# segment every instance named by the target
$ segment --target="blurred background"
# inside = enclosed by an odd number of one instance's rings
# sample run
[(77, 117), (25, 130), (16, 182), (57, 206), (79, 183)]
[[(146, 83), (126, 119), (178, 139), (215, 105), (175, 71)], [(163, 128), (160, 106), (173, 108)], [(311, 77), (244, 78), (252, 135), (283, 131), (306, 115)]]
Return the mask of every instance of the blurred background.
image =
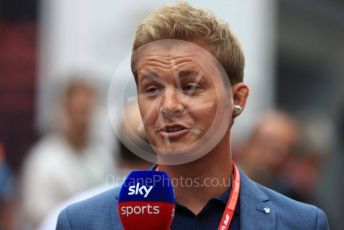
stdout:
[[(121, 116), (117, 116), (117, 127), (111, 127), (107, 112), (107, 100), (108, 86), (117, 67), (130, 53), (135, 28), (150, 12), (161, 4), (173, 2), (153, 0), (144, 1), (40, 0), (0, 0), (0, 229), (54, 229), (54, 216), (51, 224), (46, 220), (60, 203), (88, 189), (105, 183), (107, 175), (121, 176), (129, 169), (147, 167), (147, 163), (133, 157), (128, 149), (119, 142), (112, 129), (126, 130), (126, 125), (121, 125)], [(247, 108), (235, 125), (233, 145), (235, 159), (251, 178), (296, 199), (317, 205), (326, 211), (332, 229), (344, 229), (342, 214), (344, 210), (344, 181), (341, 177), (344, 171), (344, 2), (340, 0), (317, 1), (311, 0), (299, 1), (295, 0), (219, 1), (194, 0), (189, 2), (194, 6), (208, 8), (228, 23), (241, 42), (246, 58), (245, 80), (252, 90)], [(128, 113), (132, 115), (133, 123), (140, 119), (135, 108), (127, 107)]]

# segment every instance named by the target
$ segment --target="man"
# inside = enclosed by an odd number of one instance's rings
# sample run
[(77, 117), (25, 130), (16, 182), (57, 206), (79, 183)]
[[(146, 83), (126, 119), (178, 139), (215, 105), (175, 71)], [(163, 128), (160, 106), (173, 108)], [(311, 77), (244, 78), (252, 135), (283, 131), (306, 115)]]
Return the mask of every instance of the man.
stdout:
[[(167, 172), (171, 179), (186, 178), (196, 182), (192, 186), (174, 185), (174, 189), (177, 203), (171, 229), (246, 229), (328, 229), (326, 215), (318, 208), (291, 200), (250, 180), (242, 173), (238, 171), (232, 160), (230, 141), (231, 128), (235, 118), (239, 115), (245, 106), (249, 90), (243, 81), (244, 58), (239, 43), (225, 23), (221, 22), (211, 13), (192, 7), (185, 3), (172, 6), (164, 6), (151, 14), (138, 28), (133, 48), (132, 69), (137, 85), (139, 106), (146, 134), (157, 155), (158, 170)], [(56, 229), (122, 229), (117, 212), (118, 188), (71, 206), (61, 212)]]
[(113, 172), (114, 166), (114, 160), (111, 151), (108, 150), (90, 135), (90, 125), (95, 108), (96, 92), (94, 87), (86, 79), (84, 75), (70, 75), (71, 80), (65, 84), (58, 98), (62, 105), (61, 113), (63, 114), (63, 122), (59, 122), (55, 120), (56, 128), (42, 137), (40, 141), (31, 148), (27, 158), (22, 172), (21, 185), (21, 207), (23, 228), (30, 229), (35, 229), (39, 223), (45, 216), (49, 212), (57, 205), (63, 201), (70, 198), (84, 190), (103, 183), (105, 176)]
[(281, 172), (287, 160), (294, 152), (300, 138), (300, 134), (299, 128), (295, 119), (282, 111), (269, 111), (263, 115), (256, 125), (251, 135), (243, 146), (241, 153), (238, 154), (239, 158), (236, 161), (243, 171), (253, 180), (267, 187), (274, 189), (274, 190), (280, 186), (281, 181)]
[[(113, 173), (108, 175), (106, 179), (104, 184), (83, 191), (70, 199), (64, 201), (58, 205), (50, 212), (46, 216), (37, 229), (38, 230), (48, 230), (55, 229), (59, 213), (65, 208), (71, 204), (84, 200), (106, 191), (115, 186), (119, 186), (124, 180), (128, 173), (132, 170), (143, 170), (148, 168), (150, 164), (130, 151), (124, 144), (117, 140), (118, 144), (118, 148), (114, 154), (117, 158), (116, 160), (117, 164)], [(131, 103), (125, 108), (126, 114), (130, 115), (120, 119), (126, 121), (122, 123), (119, 133), (129, 138), (134, 142), (139, 142), (138, 136), (145, 138), (145, 132), (139, 132), (136, 128), (139, 124), (141, 120), (140, 113), (137, 104)]]

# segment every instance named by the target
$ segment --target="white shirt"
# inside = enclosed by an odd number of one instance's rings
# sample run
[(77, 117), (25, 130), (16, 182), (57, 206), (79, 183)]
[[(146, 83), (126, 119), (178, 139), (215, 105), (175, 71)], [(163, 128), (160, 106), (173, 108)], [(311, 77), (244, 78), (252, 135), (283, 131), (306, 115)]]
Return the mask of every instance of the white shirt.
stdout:
[(72, 147), (63, 136), (55, 134), (43, 138), (30, 152), (24, 166), (22, 180), (22, 204), (23, 218), (31, 224), (34, 225), (40, 222), (47, 213), (58, 204), (78, 193), (91, 187), (105, 183), (107, 176), (112, 174), (114, 169), (114, 158), (112, 153), (99, 145), (95, 143), (91, 143), (83, 149), (79, 150)]

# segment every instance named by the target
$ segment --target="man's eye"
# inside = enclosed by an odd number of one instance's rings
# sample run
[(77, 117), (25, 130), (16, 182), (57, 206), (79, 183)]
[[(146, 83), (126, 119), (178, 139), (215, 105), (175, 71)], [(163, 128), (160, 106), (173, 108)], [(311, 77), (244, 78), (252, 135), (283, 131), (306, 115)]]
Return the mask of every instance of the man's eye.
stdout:
[(153, 95), (157, 94), (161, 92), (161, 88), (155, 86), (151, 86), (149, 87), (145, 90), (145, 94), (146, 93), (149, 95)]
[(187, 94), (192, 94), (199, 88), (199, 84), (195, 83), (189, 83), (183, 86), (183, 91)]

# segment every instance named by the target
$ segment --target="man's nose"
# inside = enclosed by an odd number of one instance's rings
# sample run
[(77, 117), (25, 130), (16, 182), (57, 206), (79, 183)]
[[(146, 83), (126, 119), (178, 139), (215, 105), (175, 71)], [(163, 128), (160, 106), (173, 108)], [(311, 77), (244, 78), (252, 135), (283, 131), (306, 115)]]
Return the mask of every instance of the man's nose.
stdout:
[(184, 111), (184, 106), (181, 100), (182, 99), (180, 93), (175, 87), (167, 87), (165, 90), (160, 110), (163, 116), (168, 117), (173, 117), (180, 116)]

